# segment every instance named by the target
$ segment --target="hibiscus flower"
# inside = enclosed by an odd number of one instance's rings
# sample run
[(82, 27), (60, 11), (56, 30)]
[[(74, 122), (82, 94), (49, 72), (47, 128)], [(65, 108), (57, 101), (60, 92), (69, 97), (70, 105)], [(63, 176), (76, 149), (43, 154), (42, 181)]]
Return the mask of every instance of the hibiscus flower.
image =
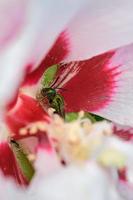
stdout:
[[(109, 148), (102, 149), (104, 153), (95, 157), (92, 150), (92, 160), (87, 156), (88, 163), (79, 171), (79, 167), (71, 165), (75, 160), (75, 156), (70, 156), (74, 149), (69, 152), (69, 143), (55, 136), (51, 135), (51, 129), (54, 133), (56, 129), (52, 129), (52, 119), (44, 110), (35, 99), (43, 74), (47, 68), (58, 63), (58, 69), (52, 82), (52, 86), (63, 98), (65, 102), (65, 112), (78, 111), (82, 110), (98, 114), (108, 119), (124, 125), (132, 125), (132, 121), (133, 113), (131, 108), (133, 99), (132, 94), (132, 38), (132, 1), (122, 2), (118, 0), (117, 4), (114, 0), (109, 2), (101, 1), (99, 3), (95, 1), (60, 1), (54, 2), (53, 0), (47, 1), (40, 0), (20, 1), (13, 0), (11, 5), (9, 1), (2, 1), (1, 6), (1, 10), (9, 11), (11, 18), (6, 17), (6, 12), (2, 12), (1, 16), (7, 19), (7, 24), (2, 25), (2, 33), (0, 39), (1, 48), (0, 57), (2, 69), (1, 72), (1, 86), (0, 93), (2, 124), (6, 125), (6, 131), (0, 130), (6, 139), (0, 146), (2, 154), (8, 156), (1, 159), (0, 166), (4, 175), (13, 176), (17, 182), (23, 184), (27, 183), (27, 176), (23, 163), (26, 164), (26, 171), (30, 167), (29, 174), (36, 167), (36, 174), (30, 186), (30, 189), (18, 192), (15, 186), (11, 182), (6, 180), (7, 188), (12, 188), (13, 196), (9, 198), (8, 193), (3, 195), (2, 199), (17, 198), (18, 195), (22, 199), (27, 198), (31, 199), (36, 188), (37, 194), (36, 199), (69, 199), (82, 199), (91, 196), (91, 199), (104, 198), (109, 199), (119, 199), (121, 198), (112, 184), (109, 180), (108, 176), (103, 167), (112, 167), (112, 161), (115, 166), (115, 172), (121, 168), (121, 165), (129, 170), (128, 162), (133, 160), (130, 155), (131, 145), (114, 139), (105, 139), (105, 143), (117, 147), (119, 150), (113, 150), (113, 155)], [(38, 152), (43, 145), (41, 159), (44, 157), (52, 164), (52, 169), (56, 170), (60, 173), (54, 174), (49, 180), (48, 174), (49, 173), (37, 168), (41, 167), (40, 160), (38, 165), (31, 162), (31, 156), (28, 160), (23, 149), (27, 150), (30, 157), (32, 152), (39, 157)], [(101, 178), (105, 181), (98, 188), (99, 193), (98, 197), (92, 189)], [(106, 155), (115, 156), (115, 152), (119, 162), (106, 159)], [(81, 185), (76, 185), (71, 178), (73, 174)], [(10, 138), (8, 143), (4, 132), (8, 132)], [(76, 192), (82, 185), (82, 189), (75, 193), (71, 189), (71, 184), (76, 186), (72, 187)], [(60, 161), (64, 162), (64, 166), (70, 164), (65, 171)], [(85, 127), (79, 126), (78, 129), (85, 133)], [(22, 143), (22, 150), (18, 152), (19, 148), (18, 143)], [(56, 189), (51, 196), (50, 191), (51, 187)], [(92, 149), (97, 151), (100, 147), (95, 145)], [(108, 193), (104, 194), (106, 186), (109, 186)], [(7, 158), (13, 163), (11, 169)], [(89, 193), (87, 188), (83, 187), (84, 184), (89, 185)], [(1, 188), (5, 180), (1, 177)], [(42, 193), (42, 188), (46, 183), (46, 189)], [(43, 170), (47, 162), (42, 163)], [(121, 24), (119, 20), (125, 16)], [(93, 143), (98, 141), (96, 136)], [(96, 179), (93, 172), (97, 172)], [(100, 129), (105, 130), (102, 124)], [(127, 146), (127, 151), (122, 146)], [(59, 158), (55, 155), (55, 149)], [(26, 158), (22, 163), (22, 157)], [(64, 192), (60, 195), (60, 189)], [(124, 162), (125, 156), (128, 161)], [(46, 168), (51, 169), (49, 164)], [(45, 176), (48, 177), (44, 183)], [(87, 138), (84, 136), (83, 141)], [(77, 125), (81, 124), (77, 121)], [(63, 143), (66, 148), (63, 148)], [(50, 156), (45, 156), (49, 153)]]
[[(30, 77), (27, 82), (33, 77), (34, 83), (41, 77), (46, 68), (54, 64), (63, 62), (64, 66), (59, 74), (62, 73), (60, 77), (60, 85), (68, 90), (68, 92), (63, 93), (63, 95), (69, 110), (81, 110), (81, 109), (94, 112), (122, 124), (132, 125), (132, 109), (129, 108), (132, 106), (132, 72), (132, 45), (126, 45), (132, 42), (132, 16), (131, 12), (132, 5), (132, 1), (125, 2), (118, 1), (117, 3), (114, 1), (106, 2), (102, 1), (98, 3), (94, 1), (87, 2), (85, 1), (63, 1), (62, 4), (59, 0), (55, 7), (55, 3), (52, 0), (47, 2), (41, 0), (37, 2), (33, 1), (25, 2), (17, 1), (13, 0), (15, 7), (17, 14), (12, 16), (11, 20), (7, 16), (8, 21), (16, 19), (16, 15), (21, 15), (23, 23), (17, 22), (22, 26), (15, 32), (17, 35), (13, 34), (14, 37), (9, 37), (10, 40), (5, 40), (5, 47), (1, 51), (1, 66), (7, 70), (1, 70), (1, 86), (1, 101), (3, 105), (5, 100), (9, 100), (13, 93), (5, 89), (10, 87), (10, 91), (15, 91), (20, 81), (24, 81), (24, 69), (27, 69), (25, 73), (28, 73)], [(15, 13), (8, 4), (4, 1), (0, 9), (8, 8), (14, 13)], [(59, 37), (55, 45), (52, 44), (64, 27), (65, 31)], [(3, 38), (6, 36), (7, 26), (4, 26), (3, 33)], [(56, 22), (53, 26), (48, 25), (53, 18)], [(63, 76), (72, 70), (74, 70), (64, 80)], [(119, 20), (124, 16), (124, 20), (121, 24)], [(64, 12), (62, 18), (60, 11)], [(54, 47), (47, 53), (52, 45)], [(20, 8), (21, 12), (17, 12)], [(20, 13), (24, 13), (23, 17)], [(45, 27), (41, 25), (45, 23)], [(11, 30), (14, 29), (11, 25)], [(95, 55), (102, 54), (99, 56)], [(4, 16), (6, 15), (4, 11)]]
[[(55, 42), (53, 46), (35, 70), (30, 67), (30, 71), (26, 71), (26, 75), (22, 83), (21, 88), (31, 87), (33, 90), (33, 86), (37, 88), (43, 74), (47, 68), (55, 64), (59, 64), (60, 66), (54, 79), (52, 85), (55, 88), (62, 88), (62, 90), (57, 90), (64, 98), (66, 111), (70, 112), (83, 110), (97, 114), (121, 124), (132, 126), (132, 119), (133, 115), (131, 107), (132, 107), (132, 72), (132, 44), (124, 46), (121, 45), (128, 44), (123, 42), (117, 45), (114, 45), (115, 35), (119, 28), (111, 30), (109, 29), (116, 25), (115, 21), (111, 20), (111, 27), (105, 21), (101, 22), (104, 14), (100, 9), (103, 6), (98, 4), (97, 7), (99, 8), (98, 13), (99, 19), (95, 20), (95, 15), (87, 16), (86, 11), (87, 8), (83, 8), (72, 21), (68, 24), (66, 29), (60, 35)], [(105, 24), (104, 30), (108, 29), (110, 30), (110, 33), (106, 32), (103, 44), (99, 45), (102, 38), (96, 37), (97, 44), (91, 40), (89, 29), (90, 27), (90, 23), (85, 21), (92, 18), (91, 23), (99, 23), (99, 28)], [(93, 32), (93, 36), (95, 39), (95, 33), (97, 37), (98, 30)], [(129, 12), (129, 6), (131, 2), (129, 1), (126, 6)], [(91, 47), (95, 46), (95, 50), (90, 52)], [(117, 9), (118, 14), (121, 14), (122, 10)], [(111, 13), (112, 19), (116, 13)], [(75, 21), (79, 15), (80, 16), (80, 20)], [(111, 34), (113, 34), (113, 38), (111, 41)], [(86, 38), (86, 43), (82, 40)], [(129, 38), (129, 35), (123, 38)], [(108, 38), (108, 42), (106, 42), (106, 37)], [(106, 18), (106, 11), (105, 13), (105, 20)], [(121, 34), (124, 32), (122, 28), (122, 32)], [(124, 6), (125, 4), (120, 5)]]

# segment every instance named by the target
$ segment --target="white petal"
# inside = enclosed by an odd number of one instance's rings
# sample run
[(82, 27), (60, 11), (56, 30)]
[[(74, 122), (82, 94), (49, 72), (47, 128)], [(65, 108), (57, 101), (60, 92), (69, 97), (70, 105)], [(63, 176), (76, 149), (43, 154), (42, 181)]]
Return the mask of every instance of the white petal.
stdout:
[(1, 173), (0, 174), (0, 196), (1, 200), (24, 200), (25, 196), (23, 195), (25, 195), (25, 191), (21, 190), (20, 191), (20, 187), (19, 189), (12, 180), (12, 179), (7, 178), (3, 177)]
[(103, 108), (97, 112), (96, 113), (105, 117), (106, 118), (111, 120), (117, 123), (127, 126), (132, 126), (133, 124), (133, 108), (132, 110), (133, 104), (133, 44), (131, 45), (125, 46), (116, 50), (113, 57), (109, 60), (107, 68), (114, 70), (113, 91), (111, 95), (111, 99), (109, 103)]
[(104, 170), (99, 167), (94, 163), (89, 163), (88, 165), (84, 166), (77, 167), (75, 166), (71, 166), (63, 170), (62, 170), (54, 175), (52, 174), (47, 177), (35, 175), (36, 176), (30, 186), (26, 189), (22, 188), (18, 188), (12, 181), (1, 176), (0, 177), (0, 183), (1, 199), (4, 200), (18, 200), (16, 199), (22, 200), (26, 199), (27, 200), (68, 200), (75, 200), (73, 199), (80, 200), (84, 200), (88, 199), (93, 200), (102, 200), (106, 199), (111, 200), (121, 200), (114, 186), (109, 177)]
[(121, 199), (126, 200), (132, 200), (133, 194), (133, 187), (132, 186), (125, 183), (126, 182), (121, 182), (120, 184), (119, 182), (118, 189), (118, 190), (121, 196)]
[(108, 147), (110, 146), (112, 148), (116, 149), (122, 153), (122, 154), (126, 156), (127, 160), (127, 163), (125, 164), (130, 165), (130, 163), (133, 163), (133, 152), (132, 154), (133, 150), (133, 146), (132, 143), (127, 142), (123, 142), (123, 141), (115, 137), (114, 138), (112, 137), (111, 139), (107, 141), (108, 143)]
[(52, 148), (48, 149), (46, 149), (43, 147), (44, 148), (39, 148), (38, 151), (37, 156), (37, 160), (35, 166), (37, 171), (38, 177), (38, 178), (42, 179), (42, 177), (48, 176), (52, 174), (61, 169), (62, 169), (62, 168), (56, 154)]
[[(17, 188), (14, 183), (7, 179), (4, 179), (1, 175), (0, 180), (0, 188), (2, 200), (15, 200), (19, 198), (21, 200), (25, 199), (30, 200), (70, 200), (74, 199), (79, 200), (83, 199), (84, 200), (88, 199), (93, 200), (102, 200), (106, 199), (111, 200), (121, 200), (120, 196), (115, 188), (117, 182), (109, 174), (109, 170), (108, 172), (103, 169), (93, 162), (89, 162), (89, 163), (85, 165), (75, 166), (70, 166), (50, 174), (43, 173), (43, 166), (45, 172), (45, 166), (48, 167), (47, 162), (52, 163), (47, 155), (43, 157), (43, 151), (39, 156), (44, 158), (42, 162), (38, 163), (40, 165), (36, 174), (30, 186), (25, 190)], [(130, 150), (132, 149), (131, 145), (127, 143), (127, 144), (115, 138), (108, 139), (108, 146), (113, 147), (130, 156), (131, 156)], [(130, 193), (126, 195), (130, 196)], [(131, 192), (132, 195), (132, 191)]]
[(25, 17), (24, 17), (26, 13), (26, 0), (1, 0), (0, 3), (0, 51), (3, 50), (3, 49), (5, 46), (6, 45), (19, 34), (24, 23)]
[(24, 70), (29, 64), (34, 66), (38, 64), (42, 58), (47, 52), (55, 40), (59, 33), (63, 30), (67, 22), (72, 18), (84, 1), (78, 0), (71, 1), (65, 0), (64, 1), (60, 0), (55, 1), (53, 0), (29, 0), (27, 3), (27, 12), (25, 18), (25, 22), (23, 27), (21, 31), (14, 40), (11, 41), (3, 50), (0, 55), (1, 68), (0, 77), (0, 102), (8, 99), (11, 95), (16, 89), (23, 76)]
[(97, 0), (90, 0), (88, 4), (85, 8), (81, 10), (73, 20), (68, 26), (68, 36), (70, 37), (71, 51), (70, 55), (66, 59), (65, 61), (82, 60), (87, 59), (95, 55), (97, 55), (107, 51), (111, 49), (119, 47), (133, 42), (133, 16), (132, 12), (133, 8), (133, 0)]
[(84, 166), (80, 167), (72, 166), (67, 168), (52, 176), (47, 177), (43, 179), (43, 176), (42, 179), (35, 177), (34, 182), (29, 191), (29, 195), (34, 196), (34, 200), (44, 200), (42, 199), (49, 200), (75, 200), (73, 199), (80, 200), (84, 200), (88, 199), (93, 200), (102, 200), (106, 199), (111, 200), (117, 200), (119, 199), (117, 194), (110, 182), (107, 175), (103, 170), (93, 163), (89, 163), (88, 166)]

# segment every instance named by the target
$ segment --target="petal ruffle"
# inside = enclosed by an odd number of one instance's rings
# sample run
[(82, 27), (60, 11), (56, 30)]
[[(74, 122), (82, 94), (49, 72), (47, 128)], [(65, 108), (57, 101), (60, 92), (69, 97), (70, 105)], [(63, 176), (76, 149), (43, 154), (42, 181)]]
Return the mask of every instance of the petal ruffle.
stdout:
[(55, 64), (57, 64), (61, 62), (62, 60), (66, 58), (66, 57), (69, 53), (69, 39), (66, 31), (62, 32), (46, 56), (42, 61), (40, 65), (34, 70), (26, 75), (24, 82), (22, 83), (22, 87), (27, 85), (30, 86), (34, 84), (36, 84), (43, 74), (46, 69), (51, 66)]
[(116, 124), (114, 124), (113, 127), (113, 131), (115, 135), (126, 141), (132, 141), (133, 139), (133, 127), (124, 126)]
[[(41, 122), (39, 121), (48, 123), (50, 119), (48, 115), (42, 108), (37, 101), (30, 97), (22, 94), (20, 94), (17, 101), (16, 105), (6, 114), (5, 119), (8, 126), (10, 130), (13, 137), (15, 137), (15, 139), (19, 139), (25, 137), (30, 136), (29, 130), (28, 128), (26, 132), (25, 133), (23, 129), (23, 132), (22, 129), (33, 123), (39, 122)], [(32, 137), (34, 135), (33, 133)]]

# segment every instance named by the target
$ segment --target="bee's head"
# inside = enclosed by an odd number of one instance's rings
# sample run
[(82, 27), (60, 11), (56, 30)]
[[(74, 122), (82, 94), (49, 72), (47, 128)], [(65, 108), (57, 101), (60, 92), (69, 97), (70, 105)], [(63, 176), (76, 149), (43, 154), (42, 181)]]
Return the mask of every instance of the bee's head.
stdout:
[(42, 88), (41, 93), (41, 95), (45, 97), (46, 96), (49, 100), (53, 100), (53, 99), (56, 95), (56, 90), (52, 88)]

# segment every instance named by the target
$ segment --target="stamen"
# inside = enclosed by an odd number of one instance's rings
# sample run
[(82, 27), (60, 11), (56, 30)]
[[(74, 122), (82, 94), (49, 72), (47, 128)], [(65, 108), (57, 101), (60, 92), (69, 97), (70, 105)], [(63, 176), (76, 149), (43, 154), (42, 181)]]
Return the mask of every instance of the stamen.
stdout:
[(23, 136), (29, 133), (29, 134), (33, 135), (37, 133), (38, 131), (42, 131), (42, 132), (46, 131), (46, 124), (45, 123), (41, 121), (39, 121), (29, 124), (26, 126), (22, 128), (20, 128), (19, 133), (19, 134)]
[(80, 120), (83, 116), (84, 118), (84, 111), (81, 111), (77, 114), (79, 114), (79, 118)]
[(19, 130), (19, 134), (23, 136), (27, 134), (27, 129), (26, 128), (22, 128)]
[(30, 127), (29, 128), (29, 133), (32, 135), (36, 134), (38, 130), (38, 128), (36, 124), (35, 124)]
[(46, 131), (46, 125), (42, 122), (38, 122), (37, 125), (38, 130), (43, 131), (43, 132)]
[(28, 157), (29, 161), (33, 162), (34, 160), (35, 162), (36, 158), (35, 154), (30, 154), (26, 157)]
[(110, 166), (114, 167), (114, 166), (120, 169), (124, 167), (126, 162), (126, 158), (122, 153), (117, 150), (113, 149), (108, 149), (102, 153), (99, 157), (99, 159), (98, 159), (101, 164), (108, 167)]
[(79, 118), (77, 120), (70, 122), (69, 123), (64, 121), (60, 116), (56, 115), (53, 114), (53, 119), (49, 125), (46, 128), (52, 143), (56, 150), (58, 150), (57, 153), (60, 159), (65, 161), (66, 163), (75, 162), (84, 162), (92, 158), (98, 162), (105, 166), (112, 166), (112, 165), (118, 168), (123, 167), (125, 163), (125, 158), (121, 152), (117, 151), (114, 149), (110, 151), (110, 147), (106, 146), (106, 144), (112, 135), (112, 131), (111, 124), (105, 121), (106, 122), (99, 122), (93, 123), (87, 118), (83, 118), (84, 114), (85, 113), (81, 111), (79, 114)]

